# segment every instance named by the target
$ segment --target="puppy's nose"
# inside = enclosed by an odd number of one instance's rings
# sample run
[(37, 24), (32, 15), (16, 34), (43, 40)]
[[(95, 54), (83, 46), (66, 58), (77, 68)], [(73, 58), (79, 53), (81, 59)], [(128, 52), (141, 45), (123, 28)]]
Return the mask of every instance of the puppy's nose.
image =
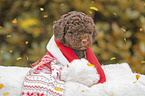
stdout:
[(81, 43), (84, 44), (88, 43), (87, 42), (86, 38), (85, 40), (84, 38)]

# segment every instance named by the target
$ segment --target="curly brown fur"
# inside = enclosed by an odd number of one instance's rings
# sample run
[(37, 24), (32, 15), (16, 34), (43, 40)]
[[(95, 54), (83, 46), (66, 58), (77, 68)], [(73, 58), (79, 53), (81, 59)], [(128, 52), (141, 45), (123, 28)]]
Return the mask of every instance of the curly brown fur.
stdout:
[(53, 28), (53, 32), (56, 39), (58, 41), (65, 46), (68, 47), (72, 48), (79, 58), (83, 57), (83, 59), (86, 52), (86, 48), (92, 45), (92, 44), (95, 40), (97, 29), (96, 31), (96, 27), (92, 19), (92, 18), (85, 14), (81, 12), (73, 11), (72, 11), (68, 13), (63, 15), (60, 20), (54, 21)]

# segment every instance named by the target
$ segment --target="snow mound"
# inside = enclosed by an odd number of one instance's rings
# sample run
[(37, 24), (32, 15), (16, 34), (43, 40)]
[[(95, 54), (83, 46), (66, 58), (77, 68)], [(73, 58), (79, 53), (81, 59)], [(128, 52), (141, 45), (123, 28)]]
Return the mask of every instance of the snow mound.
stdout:
[(22, 84), (26, 74), (27, 74), (30, 69), (31, 68), (16, 67), (8, 67), (0, 66), (0, 85), (1, 83), (0, 88), (0, 96), (4, 96), (4, 94), (7, 94), (9, 96), (20, 96), (21, 94), (21, 89), (23, 84)]
[(87, 65), (92, 65), (85, 59), (76, 59), (78, 60), (74, 60), (66, 66), (64, 68), (61, 72), (61, 79), (65, 81), (74, 81), (80, 83), (81, 83), (87, 86), (91, 86), (99, 81), (99, 74), (97, 74), (96, 68), (93, 66), (89, 66)]
[[(90, 87), (88, 87), (82, 84), (75, 82), (69, 81), (65, 83), (65, 96), (145, 96), (145, 75), (142, 75), (135, 73), (132, 72), (128, 64), (127, 63), (124, 63), (120, 64), (114, 64), (106, 65), (102, 66), (103, 69), (105, 73), (106, 77), (106, 82), (102, 84), (97, 84)], [(138, 78), (136, 77), (141, 76)]]
[[(103, 65), (102, 67), (105, 73), (106, 77), (106, 82), (102, 84), (99, 84), (93, 85), (89, 87), (82, 83), (76, 82), (65, 77), (63, 78), (66, 80), (65, 87), (64, 96), (145, 96), (145, 75), (143, 75), (135, 73), (132, 72), (128, 64), (127, 63), (123, 63), (121, 64), (117, 64)], [(27, 74), (30, 69), (31, 68), (17, 67), (8, 67), (0, 66), (0, 96), (6, 95), (11, 96), (20, 96), (21, 94), (21, 89), (25, 75)], [(68, 66), (71, 67), (71, 65)]]

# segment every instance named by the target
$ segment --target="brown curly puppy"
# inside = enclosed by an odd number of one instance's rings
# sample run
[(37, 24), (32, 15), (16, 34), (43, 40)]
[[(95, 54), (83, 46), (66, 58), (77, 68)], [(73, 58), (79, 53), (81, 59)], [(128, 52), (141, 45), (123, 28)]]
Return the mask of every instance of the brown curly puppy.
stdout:
[(97, 32), (96, 27), (92, 19), (92, 18), (85, 14), (81, 12), (73, 11), (69, 12), (68, 13), (63, 15), (63, 16), (60, 17), (62, 18), (56, 21), (54, 21), (53, 26), (53, 33), (57, 41), (58, 41), (65, 46), (68, 47), (72, 48), (78, 57), (79, 58), (85, 58), (86, 52), (87, 47), (91, 46), (94, 41), (95, 41), (96, 33)]

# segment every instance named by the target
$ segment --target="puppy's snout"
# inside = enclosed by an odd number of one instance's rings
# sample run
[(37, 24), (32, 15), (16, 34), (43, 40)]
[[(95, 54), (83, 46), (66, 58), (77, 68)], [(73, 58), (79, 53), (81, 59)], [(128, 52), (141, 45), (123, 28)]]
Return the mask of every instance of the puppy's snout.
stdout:
[(83, 39), (81, 43), (84, 45), (85, 44), (87, 44), (87, 39)]

